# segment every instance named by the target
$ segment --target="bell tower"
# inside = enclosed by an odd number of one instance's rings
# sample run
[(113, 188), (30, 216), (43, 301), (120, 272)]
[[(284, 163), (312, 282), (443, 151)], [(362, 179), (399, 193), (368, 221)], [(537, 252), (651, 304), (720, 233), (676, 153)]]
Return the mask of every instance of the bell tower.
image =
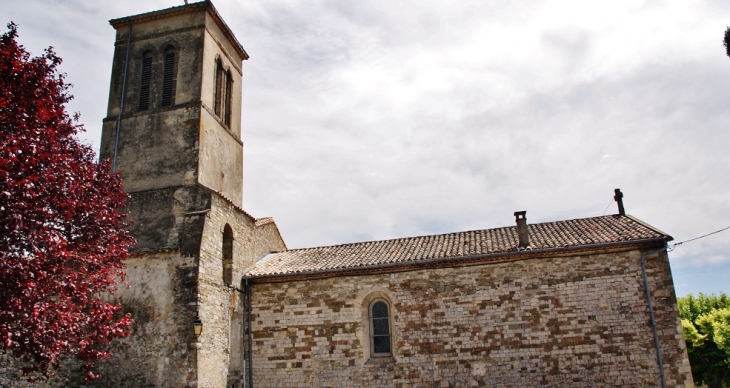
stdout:
[(122, 173), (125, 189), (132, 197), (129, 204), (130, 216), (134, 221), (132, 232), (138, 241), (137, 249), (172, 248), (185, 239), (184, 214), (206, 209), (209, 205), (203, 191), (210, 190), (226, 198), (240, 208), (242, 203), (243, 144), (241, 140), (241, 99), (242, 61), (248, 59), (248, 55), (210, 2), (205, 1), (112, 20), (110, 24), (116, 29), (116, 37), (107, 115), (103, 124), (100, 159), (111, 159), (116, 170)]
[[(122, 176), (125, 190), (130, 196), (127, 205), (131, 225), (130, 232), (139, 241), (125, 264), (127, 286), (116, 290), (125, 311), (134, 319), (132, 336), (116, 342), (112, 358), (98, 366), (106, 379), (99, 386), (216, 387), (240, 386), (246, 376), (251, 377), (251, 362), (246, 360), (246, 344), (251, 344), (251, 335), (245, 332), (244, 276), (257, 260), (270, 252), (286, 250), (286, 246), (272, 218), (256, 219), (242, 209), (243, 144), (241, 138), (242, 63), (249, 57), (210, 1), (206, 1), (110, 20), (116, 32), (107, 115), (103, 124), (100, 158), (111, 160)], [(205, 330), (193, 332), (194, 323)]]

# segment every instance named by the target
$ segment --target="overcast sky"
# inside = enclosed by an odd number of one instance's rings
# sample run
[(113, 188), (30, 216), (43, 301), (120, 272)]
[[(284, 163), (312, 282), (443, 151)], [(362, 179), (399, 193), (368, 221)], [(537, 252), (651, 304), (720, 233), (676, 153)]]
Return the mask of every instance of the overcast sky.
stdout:
[[(721, 41), (730, 21), (729, 1), (404, 1), (217, 0), (214, 4), (252, 58), (243, 67), (244, 208), (256, 217), (273, 216), (289, 248), (305, 247), (514, 225), (513, 211), (525, 210), (530, 223), (614, 214), (613, 188), (622, 188), (627, 212), (683, 241), (730, 226), (730, 63)], [(91, 1), (87, 0), (0, 0), (0, 22), (17, 22), (21, 41), (34, 55), (54, 45), (76, 96), (69, 110), (79, 112), (87, 130), (82, 139), (98, 150), (102, 118), (106, 112), (114, 33), (107, 20), (179, 5), (184, 1), (160, 0)], [(678, 295), (730, 291), (730, 230), (680, 246), (669, 254)]]

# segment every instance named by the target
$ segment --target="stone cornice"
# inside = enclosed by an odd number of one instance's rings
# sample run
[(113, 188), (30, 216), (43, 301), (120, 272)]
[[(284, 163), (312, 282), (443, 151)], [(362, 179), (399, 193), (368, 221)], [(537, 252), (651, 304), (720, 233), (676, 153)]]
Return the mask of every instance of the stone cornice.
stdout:
[(162, 10), (145, 13), (111, 20), (109, 22), (116, 30), (127, 25), (163, 19), (193, 12), (206, 11), (216, 23), (242, 59), (246, 60), (250, 58), (242, 46), (213, 5), (211, 1), (207, 0), (201, 2), (183, 5)]

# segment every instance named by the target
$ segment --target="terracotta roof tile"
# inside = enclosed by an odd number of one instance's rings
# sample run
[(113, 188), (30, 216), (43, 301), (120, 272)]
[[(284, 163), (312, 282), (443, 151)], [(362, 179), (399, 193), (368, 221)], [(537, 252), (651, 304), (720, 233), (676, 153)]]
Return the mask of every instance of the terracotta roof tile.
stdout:
[(265, 225), (270, 223), (274, 223), (274, 219), (270, 217), (265, 217), (261, 218), (257, 218), (255, 221), (255, 226), (260, 226)]
[(250, 220), (254, 221), (254, 223), (258, 220), (240, 207), (237, 205), (229, 198), (221, 192), (217, 190), (212, 189), (208, 189), (213, 193), (214, 193), (219, 197), (224, 200), (230, 205)]
[[(270, 254), (261, 259), (247, 275), (251, 277), (317, 272), (321, 271), (367, 267), (392, 263), (409, 264), (424, 260), (456, 258), (470, 256), (508, 253), (517, 251), (518, 240), (516, 226), (416, 237), (289, 250)], [(528, 225), (530, 244), (529, 249), (536, 250), (587, 247), (594, 245), (662, 239), (671, 240), (671, 236), (630, 216), (611, 215), (598, 217), (533, 224)]]

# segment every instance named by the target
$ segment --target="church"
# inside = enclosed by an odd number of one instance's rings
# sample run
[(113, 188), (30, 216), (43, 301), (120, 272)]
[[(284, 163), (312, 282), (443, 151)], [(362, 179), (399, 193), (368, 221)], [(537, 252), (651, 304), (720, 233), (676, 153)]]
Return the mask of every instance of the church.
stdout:
[(248, 55), (210, 0), (109, 21), (116, 32), (108, 109), (103, 125), (100, 158), (109, 158), (123, 176), (134, 237), (139, 241), (126, 265), (128, 288), (119, 290), (125, 311), (135, 319), (131, 336), (114, 342), (113, 357), (98, 363), (103, 379), (92, 384), (107, 387), (533, 387), (694, 387), (678, 312), (666, 247), (673, 237), (624, 212), (620, 191), (616, 190), (617, 214), (529, 225), (525, 211), (514, 212), (516, 223), (500, 228), (289, 250), (273, 219), (249, 215), (242, 207), (244, 130), (241, 120), (242, 73)]

